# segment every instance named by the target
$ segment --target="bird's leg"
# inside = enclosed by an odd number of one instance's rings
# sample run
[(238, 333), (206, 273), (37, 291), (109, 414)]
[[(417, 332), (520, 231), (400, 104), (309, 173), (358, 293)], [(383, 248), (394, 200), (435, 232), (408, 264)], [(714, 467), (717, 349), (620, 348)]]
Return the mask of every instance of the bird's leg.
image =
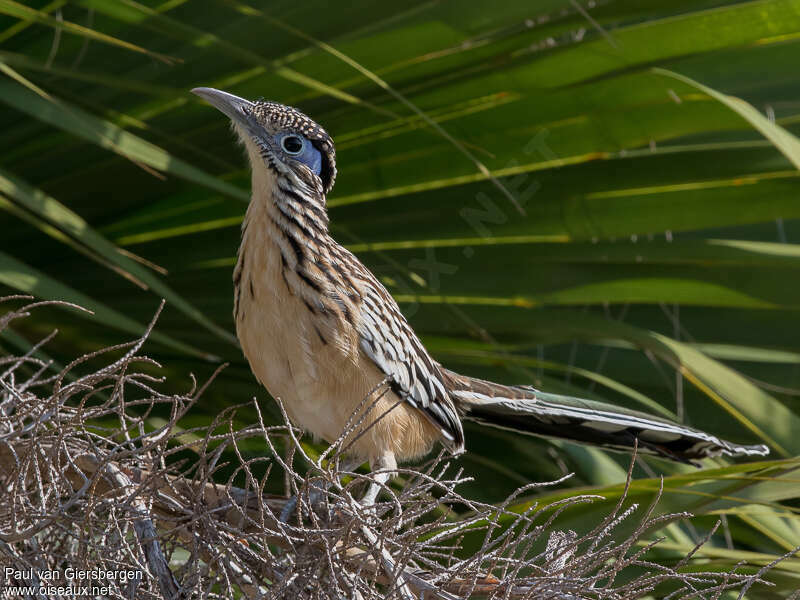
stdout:
[[(382, 489), (395, 473), (397, 464), (394, 454), (390, 452), (386, 452), (374, 460), (370, 461), (370, 466), (373, 471), (369, 487), (359, 503), (366, 511), (373, 508)], [(362, 532), (370, 545), (380, 549), (380, 553), (387, 576), (396, 580), (397, 590), (403, 600), (412, 600), (417, 598), (406, 580), (406, 574), (403, 570), (397, 571), (397, 563), (383, 543), (366, 522), (361, 527)]]
[(360, 503), (364, 507), (370, 507), (374, 505), (382, 489), (394, 474), (397, 467), (397, 463), (393, 453), (387, 452), (376, 459), (370, 462), (370, 466), (373, 471), (370, 484)]

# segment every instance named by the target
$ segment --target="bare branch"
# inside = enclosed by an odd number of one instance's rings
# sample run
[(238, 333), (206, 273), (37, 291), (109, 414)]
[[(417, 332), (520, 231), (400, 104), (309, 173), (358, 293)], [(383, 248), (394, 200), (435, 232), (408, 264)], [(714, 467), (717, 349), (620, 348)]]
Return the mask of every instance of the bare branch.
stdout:
[[(569, 478), (523, 486), (497, 506), (468, 499), (457, 490), (468, 479), (444, 453), (417, 468), (401, 468), (403, 488), (384, 487), (385, 498), (366, 511), (358, 500), (370, 476), (349, 470), (343, 452), (363, 430), (364, 417), (385, 389), (385, 381), (370, 392), (340, 439), (316, 461), (300, 445), (298, 432), (287, 422), (269, 426), (260, 415), (253, 425), (238, 429), (232, 420), (237, 407), (226, 408), (207, 427), (183, 428), (181, 422), (216, 376), (180, 395), (161, 393), (162, 380), (140, 370), (158, 364), (140, 353), (155, 319), (142, 338), (78, 358), (53, 376), (50, 362), (35, 358), (48, 337), (24, 354), (0, 356), (0, 561), (16, 570), (9, 584), (47, 586), (43, 573), (58, 574), (57, 585), (86, 585), (68, 577), (69, 572), (101, 573), (100, 580), (87, 582), (109, 588), (90, 597), (161, 599), (184, 598), (233, 598), (374, 599), (539, 598), (616, 600), (642, 598), (667, 584), (671, 597), (717, 597), (728, 590), (744, 591), (763, 583), (769, 565), (754, 574), (684, 571), (698, 547), (671, 567), (646, 558), (657, 544), (650, 532), (687, 514), (656, 515), (657, 498), (643, 513), (623, 496), (609, 514), (600, 514), (592, 531), (581, 534), (558, 527), (562, 515), (599, 497), (582, 494), (543, 506), (531, 500), (520, 510), (521, 499)], [(288, 499), (266, 491), (277, 489), (285, 477), (297, 499), (293, 523), (279, 520)], [(0, 317), (0, 329), (28, 315), (43, 303), (29, 303)], [(244, 453), (242, 443), (263, 442), (263, 456)], [(634, 521), (633, 534), (619, 535), (620, 524)], [(296, 468), (295, 461), (306, 460), (305, 470)], [(150, 417), (168, 414), (166, 422)]]

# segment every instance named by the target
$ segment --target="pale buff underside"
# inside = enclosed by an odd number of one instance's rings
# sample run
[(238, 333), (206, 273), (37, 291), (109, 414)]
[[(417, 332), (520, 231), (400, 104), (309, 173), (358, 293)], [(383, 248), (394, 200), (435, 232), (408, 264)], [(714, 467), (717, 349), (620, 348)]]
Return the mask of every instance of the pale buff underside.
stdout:
[[(276, 239), (280, 234), (268, 215), (271, 209), (273, 177), (269, 169), (253, 160), (253, 196), (246, 217), (246, 227), (239, 254), (244, 257), (240, 286), (239, 317), (236, 322), (237, 335), (254, 374), (272, 396), (282, 401), (291, 420), (295, 425), (329, 442), (338, 439), (361, 402), (386, 377), (358, 346), (358, 335), (352, 326), (311, 312), (297, 293), (291, 294), (281, 274), (280, 252)], [(368, 432), (355, 441), (348, 454), (374, 463), (392, 456), (401, 461), (419, 457), (427, 453), (440, 435), (438, 430), (417, 410), (389, 391), (370, 410), (362, 425), (350, 437), (368, 427)], [(291, 285), (299, 279), (290, 271), (286, 276)], [(324, 345), (315, 330), (315, 326), (328, 342)], [(373, 406), (375, 395), (365, 404)], [(253, 287), (252, 297), (249, 288), (251, 282)]]

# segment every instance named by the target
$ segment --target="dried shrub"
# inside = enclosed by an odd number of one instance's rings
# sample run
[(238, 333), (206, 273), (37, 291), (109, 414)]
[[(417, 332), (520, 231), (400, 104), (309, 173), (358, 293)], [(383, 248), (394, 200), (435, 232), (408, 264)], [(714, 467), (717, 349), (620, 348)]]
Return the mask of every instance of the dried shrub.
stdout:
[[(85, 596), (120, 598), (307, 598), (312, 599), (437, 598), (638, 599), (667, 583), (674, 598), (718, 598), (727, 590), (745, 591), (761, 580), (767, 566), (755, 574), (680, 572), (693, 553), (671, 568), (646, 560), (651, 545), (636, 545), (647, 532), (688, 514), (654, 516), (655, 503), (643, 511), (634, 506), (623, 509), (624, 499), (585, 536), (558, 529), (559, 515), (576, 505), (597, 500), (596, 496), (575, 496), (549, 507), (534, 504), (521, 514), (507, 510), (511, 503), (545, 483), (523, 486), (498, 506), (473, 501), (456, 491), (466, 477), (442, 454), (418, 469), (400, 468), (405, 481), (401, 491), (392, 490), (369, 511), (357, 502), (368, 475), (343, 470), (337, 443), (317, 461), (306, 455), (288, 421), (275, 427), (259, 421), (246, 428), (233, 427), (234, 408), (226, 409), (207, 427), (185, 430), (178, 425), (202, 394), (205, 385), (182, 396), (159, 392), (161, 380), (143, 371), (158, 364), (140, 353), (153, 324), (141, 339), (78, 358), (58, 372), (36, 355), (50, 335), (25, 354), (0, 355), (0, 575), (5, 567), (16, 570), (2, 585), (103, 585)], [(282, 470), (297, 499), (287, 524), (279, 519), (288, 499), (264, 493), (267, 477), (272, 469)], [(463, 534), (478, 531), (484, 538), (479, 550), (466, 557), (459, 550)], [(264, 457), (245, 457), (238, 449), (243, 440), (256, 437), (264, 443)], [(32, 303), (0, 316), (0, 331), (42, 303)], [(231, 451), (238, 459), (233, 474), (222, 480), (220, 458)], [(68, 580), (73, 571), (88, 573), (112, 572), (115, 577), (86, 581)], [(633, 534), (617, 539), (617, 527), (623, 520), (636, 518)], [(171, 417), (156, 429), (148, 419), (158, 409), (166, 409)], [(461, 506), (469, 516), (453, 520), (447, 506)], [(619, 573), (633, 565), (641, 575), (624, 578)], [(197, 460), (174, 460), (189, 448)], [(285, 457), (278, 448), (287, 439), (291, 452)], [(308, 467), (302, 475), (294, 465), (301, 459)], [(44, 573), (56, 574), (57, 579), (45, 581)]]

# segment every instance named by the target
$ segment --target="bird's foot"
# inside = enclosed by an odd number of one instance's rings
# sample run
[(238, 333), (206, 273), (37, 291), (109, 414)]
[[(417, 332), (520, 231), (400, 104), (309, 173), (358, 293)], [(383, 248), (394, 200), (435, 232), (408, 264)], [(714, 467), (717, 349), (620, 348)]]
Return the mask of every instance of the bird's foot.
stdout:
[(289, 523), (292, 513), (296, 510), (297, 504), (297, 495), (294, 495), (289, 498), (281, 511), (279, 517), (279, 521), (285, 524)]
[[(335, 473), (330, 474), (321, 480), (309, 482), (308, 487), (310, 488), (307, 495), (307, 501), (303, 503), (302, 508), (313, 511), (318, 511), (327, 500), (328, 493), (331, 487), (340, 487), (332, 481), (327, 479), (331, 474), (335, 478), (340, 478), (359, 467), (362, 461), (358, 459), (349, 458), (339, 463)], [(297, 491), (299, 492), (288, 499), (279, 516), (280, 521), (284, 523), (288, 523), (292, 515), (297, 512), (298, 494), (302, 496), (302, 491)], [(332, 520), (335, 513), (335, 506), (326, 506), (328, 513), (328, 518)], [(377, 492), (373, 495), (377, 498)]]
[[(308, 492), (306, 502), (301, 502), (301, 509), (306, 508), (311, 511), (314, 511), (324, 504), (329, 486), (318, 483), (312, 483)], [(283, 523), (289, 523), (293, 515), (297, 515), (298, 519), (298, 521), (302, 519), (302, 515), (297, 514), (299, 498), (303, 495), (299, 490), (298, 493), (290, 497), (282, 509), (278, 520)]]

